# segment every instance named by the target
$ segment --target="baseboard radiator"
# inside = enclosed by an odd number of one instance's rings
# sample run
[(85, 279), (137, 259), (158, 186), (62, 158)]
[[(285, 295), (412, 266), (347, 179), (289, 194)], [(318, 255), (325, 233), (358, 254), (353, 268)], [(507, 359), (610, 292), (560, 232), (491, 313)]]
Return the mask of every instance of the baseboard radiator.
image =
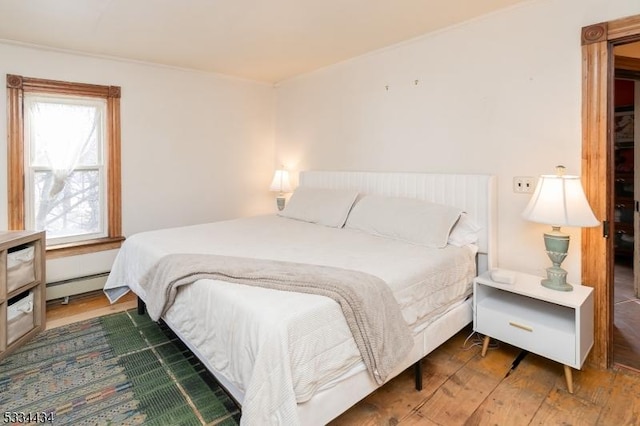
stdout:
[(70, 297), (71, 296), (102, 289), (106, 282), (109, 272), (105, 272), (81, 277), (47, 283), (46, 288), (46, 300), (50, 300)]

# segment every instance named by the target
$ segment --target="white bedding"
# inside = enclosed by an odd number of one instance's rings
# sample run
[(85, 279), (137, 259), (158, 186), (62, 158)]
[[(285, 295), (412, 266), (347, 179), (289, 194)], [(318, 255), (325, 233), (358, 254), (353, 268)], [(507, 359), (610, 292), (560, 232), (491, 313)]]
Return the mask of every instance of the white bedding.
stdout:
[[(166, 319), (207, 358), (209, 365), (244, 393), (242, 423), (247, 424), (298, 424), (296, 403), (307, 401), (317, 389), (328, 385), (362, 361), (339, 307), (333, 300), (320, 296), (279, 291), (209, 280), (201, 280), (180, 290), (173, 306), (166, 314)], [(373, 236), (357, 230), (331, 228), (276, 216), (259, 216), (250, 218), (142, 233), (129, 237), (118, 254), (105, 288), (110, 297), (118, 293), (118, 287), (130, 288), (145, 300), (145, 295), (137, 284), (141, 276), (163, 256), (170, 253), (209, 253), (328, 265), (363, 271), (378, 276), (388, 283), (401, 306), (405, 320), (416, 330), (431, 317), (430, 312), (441, 310), (453, 300), (462, 300), (469, 294), (471, 281), (475, 274), (475, 246), (434, 249)]]

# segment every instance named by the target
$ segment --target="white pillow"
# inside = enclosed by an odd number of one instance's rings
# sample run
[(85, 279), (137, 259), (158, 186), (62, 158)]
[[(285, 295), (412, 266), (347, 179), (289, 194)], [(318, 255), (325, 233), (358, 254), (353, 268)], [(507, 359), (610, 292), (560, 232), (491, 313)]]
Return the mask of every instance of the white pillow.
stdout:
[(354, 190), (342, 190), (306, 187), (299, 187), (294, 192), (283, 210), (277, 214), (285, 217), (332, 227), (342, 227), (357, 196), (358, 192)]
[(436, 248), (446, 247), (450, 231), (462, 213), (461, 209), (417, 199), (368, 195), (363, 197), (353, 206), (346, 223), (346, 227), (357, 229), (376, 235)]
[(477, 243), (479, 238), (479, 232), (482, 228), (475, 223), (466, 212), (463, 212), (451, 231), (448, 239), (448, 243), (455, 246), (462, 247), (471, 244)]

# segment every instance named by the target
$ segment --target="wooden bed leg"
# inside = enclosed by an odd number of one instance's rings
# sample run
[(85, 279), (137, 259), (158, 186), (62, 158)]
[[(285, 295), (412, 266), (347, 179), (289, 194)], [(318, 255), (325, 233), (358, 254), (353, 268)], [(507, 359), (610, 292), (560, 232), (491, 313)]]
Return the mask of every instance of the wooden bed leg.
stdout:
[(138, 315), (143, 315), (145, 314), (146, 306), (144, 301), (139, 297), (137, 299), (137, 311)]
[(422, 365), (422, 361), (420, 358), (414, 365), (415, 383), (415, 387), (417, 391), (421, 391), (423, 388), (422, 380), (423, 372)]

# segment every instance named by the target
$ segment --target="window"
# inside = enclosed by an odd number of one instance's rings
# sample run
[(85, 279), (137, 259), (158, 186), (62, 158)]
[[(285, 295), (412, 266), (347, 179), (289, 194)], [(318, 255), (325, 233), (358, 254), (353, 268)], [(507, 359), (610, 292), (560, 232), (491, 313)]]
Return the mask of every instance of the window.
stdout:
[(119, 109), (120, 87), (101, 86), (30, 78), (7, 74), (8, 107), (9, 217), (9, 229), (47, 230), (47, 257), (56, 257), (117, 248), (121, 243), (120, 182), (120, 126)]

